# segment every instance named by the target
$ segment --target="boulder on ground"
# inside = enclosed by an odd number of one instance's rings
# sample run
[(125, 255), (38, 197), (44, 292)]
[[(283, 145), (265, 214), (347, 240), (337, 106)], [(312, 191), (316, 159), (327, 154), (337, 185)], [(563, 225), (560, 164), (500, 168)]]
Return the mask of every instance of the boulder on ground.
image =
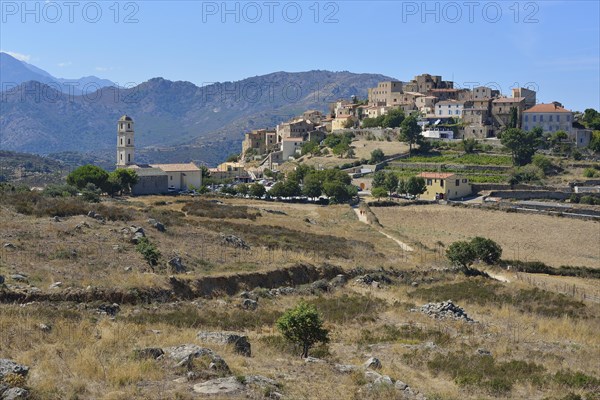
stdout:
[(168, 264), (172, 269), (174, 273), (182, 273), (186, 271), (186, 267), (183, 264), (181, 258), (177, 256), (178, 257), (174, 257), (168, 261)]
[(149, 347), (150, 348), (136, 349), (134, 350), (134, 354), (135, 358), (140, 359), (157, 359), (163, 356), (164, 352), (161, 348), (157, 348)]
[(229, 235), (221, 234), (221, 242), (226, 245), (247, 250), (250, 249), (250, 248), (243, 239), (233, 235)]
[(226, 377), (224, 378), (219, 378), (200, 383), (193, 386), (193, 391), (198, 394), (205, 395), (232, 395), (241, 392), (245, 390), (246, 386), (235, 377)]
[(254, 300), (250, 299), (244, 299), (242, 302), (242, 307), (249, 310), (256, 310), (258, 307), (258, 302)]
[(6, 390), (2, 393), (1, 398), (3, 400), (18, 400), (25, 399), (29, 398), (29, 391), (25, 389), (17, 387), (13, 387), (15, 388), (10, 388)]
[(116, 316), (116, 315), (120, 310), (120, 306), (116, 303), (112, 303), (114, 304), (103, 304), (98, 307), (98, 311), (99, 313), (103, 313), (112, 317)]
[(251, 357), (251, 346), (248, 340), (247, 336), (235, 333), (236, 332), (221, 331), (223, 332), (210, 332), (200, 331), (197, 335), (198, 340), (211, 343), (224, 344), (233, 345), (236, 352), (243, 355), (247, 357)]
[(189, 365), (195, 358), (208, 357), (211, 361), (209, 368), (222, 372), (229, 373), (230, 371), (228, 366), (224, 360), (217, 354), (210, 349), (201, 347), (194, 344), (185, 344), (179, 346), (169, 347), (164, 349), (166, 355), (177, 362), (177, 366), (184, 366)]
[(379, 359), (375, 357), (371, 357), (364, 363), (364, 367), (366, 368), (377, 369), (381, 369), (382, 367), (382, 365)]
[(29, 371), (29, 367), (19, 364), (9, 359), (0, 359), (0, 380), (2, 380), (6, 375), (10, 374), (14, 374), (26, 377)]
[(155, 219), (150, 218), (148, 221), (149, 224), (156, 229), (161, 232), (165, 232), (166, 228), (165, 225)]

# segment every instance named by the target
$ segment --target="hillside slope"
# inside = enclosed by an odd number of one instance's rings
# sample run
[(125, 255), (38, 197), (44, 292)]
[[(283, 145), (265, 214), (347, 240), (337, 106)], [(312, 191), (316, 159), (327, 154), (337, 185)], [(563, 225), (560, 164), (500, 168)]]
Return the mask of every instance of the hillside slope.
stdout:
[[(0, 115), (0, 148), (4, 149), (45, 154), (66, 151), (93, 151), (99, 154), (112, 154), (115, 142), (115, 124), (120, 115), (127, 113), (136, 121), (136, 144), (139, 149), (147, 146), (146, 153), (158, 147), (167, 149), (152, 152), (152, 160), (172, 162), (198, 160), (215, 164), (232, 151), (239, 151), (244, 132), (250, 129), (272, 126), (308, 109), (326, 110), (330, 102), (355, 95), (364, 98), (368, 88), (390, 77), (374, 74), (357, 74), (346, 72), (311, 71), (295, 73), (279, 72), (235, 82), (216, 83), (200, 87), (188, 82), (174, 82), (160, 78), (155, 78), (129, 89), (104, 88), (88, 96), (69, 96), (41, 83), (32, 81), (24, 83), (14, 90), (2, 93), (3, 103)], [(145, 150), (141, 150), (137, 161), (144, 161)]]

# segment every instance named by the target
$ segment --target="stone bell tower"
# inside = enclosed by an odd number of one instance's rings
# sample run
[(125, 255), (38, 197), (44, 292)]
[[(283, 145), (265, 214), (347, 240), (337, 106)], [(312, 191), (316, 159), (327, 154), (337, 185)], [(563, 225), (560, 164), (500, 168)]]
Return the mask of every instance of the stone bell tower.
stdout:
[(124, 115), (118, 120), (117, 133), (117, 160), (116, 164), (117, 168), (123, 168), (134, 164), (134, 123), (131, 117)]

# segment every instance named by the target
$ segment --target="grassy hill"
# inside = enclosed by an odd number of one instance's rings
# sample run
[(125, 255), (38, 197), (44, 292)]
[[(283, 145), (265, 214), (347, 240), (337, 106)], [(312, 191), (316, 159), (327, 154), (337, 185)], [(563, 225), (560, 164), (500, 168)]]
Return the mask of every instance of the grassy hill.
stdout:
[[(600, 296), (597, 279), (516, 273), (492, 266), (476, 265), (490, 275), (469, 277), (450, 267), (443, 255), (443, 246), (477, 233), (499, 240), (505, 251), (504, 258), (513, 258), (513, 241), (537, 243), (518, 258), (541, 259), (556, 266), (576, 251), (578, 264), (598, 268), (598, 253), (591, 238), (598, 232), (596, 222), (481, 210), (469, 217), (471, 210), (440, 206), (414, 206), (374, 210), (382, 225), (363, 224), (348, 205), (323, 206), (280, 203), (229, 198), (147, 197), (103, 201), (99, 204), (83, 203), (80, 199), (44, 198), (34, 193), (0, 193), (0, 273), (6, 280), (0, 287), (0, 328), (19, 335), (0, 335), (0, 356), (31, 367), (28, 377), (11, 377), (2, 381), (29, 389), (34, 398), (102, 398), (191, 399), (200, 396), (193, 391), (217, 378), (216, 387), (236, 386), (233, 392), (216, 394), (215, 398), (267, 398), (280, 395), (292, 399), (417, 399), (417, 391), (429, 399), (595, 399), (600, 383), (597, 361), (600, 357)], [(316, 306), (332, 339), (328, 344), (311, 349), (312, 361), (301, 360), (299, 350), (285, 341), (275, 327), (275, 320), (302, 300)], [(234, 346), (197, 337), (198, 332), (236, 331), (246, 336), (253, 347), (251, 358), (236, 352)], [(171, 347), (187, 344), (208, 348), (222, 358), (228, 369), (209, 367), (212, 356), (191, 358), (180, 364)], [(158, 253), (157, 265), (150, 265), (132, 239), (132, 226), (143, 228), (147, 239)], [(420, 312), (423, 304), (451, 300), (475, 323), (453, 313)], [(555, 245), (563, 233), (578, 235), (571, 249)], [(381, 369), (366, 369), (362, 366), (371, 356), (380, 359)], [(481, 230), (469, 230), (463, 220), (482, 221)], [(152, 227), (149, 217), (165, 223), (164, 233)], [(414, 249), (407, 252), (390, 238), (399, 238)], [(168, 262), (178, 256), (183, 269), (177, 270)], [(234, 235), (246, 245), (237, 247), (229, 235)], [(89, 210), (102, 214), (99, 219), (86, 216)]]

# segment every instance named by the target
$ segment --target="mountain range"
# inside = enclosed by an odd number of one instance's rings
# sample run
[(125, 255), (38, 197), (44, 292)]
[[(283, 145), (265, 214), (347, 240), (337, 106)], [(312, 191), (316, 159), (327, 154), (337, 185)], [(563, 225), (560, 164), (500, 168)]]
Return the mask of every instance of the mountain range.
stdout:
[(135, 121), (136, 143), (136, 162), (177, 162), (198, 161), (213, 165), (222, 161), (227, 155), (240, 151), (244, 133), (252, 129), (272, 127), (308, 109), (327, 110), (329, 103), (341, 98), (349, 99), (352, 95), (365, 99), (368, 87), (373, 87), (380, 81), (394, 79), (383, 75), (314, 70), (294, 73), (278, 72), (233, 82), (216, 83), (200, 87), (188, 82), (155, 78), (131, 88), (106, 87), (82, 96), (65, 94), (38, 80), (30, 80), (1, 93), (0, 126), (0, 149), (45, 154), (64, 152), (91, 152), (98, 157), (114, 158), (116, 139), (116, 121), (123, 114), (129, 114)]
[(116, 86), (114, 82), (94, 76), (88, 76), (74, 79), (58, 78), (39, 68), (23, 61), (19, 60), (4, 52), (0, 52), (0, 86), (2, 91), (9, 90), (10, 88), (28, 81), (35, 81), (47, 84), (63, 92), (80, 95), (84, 93), (90, 93), (104, 87)]

